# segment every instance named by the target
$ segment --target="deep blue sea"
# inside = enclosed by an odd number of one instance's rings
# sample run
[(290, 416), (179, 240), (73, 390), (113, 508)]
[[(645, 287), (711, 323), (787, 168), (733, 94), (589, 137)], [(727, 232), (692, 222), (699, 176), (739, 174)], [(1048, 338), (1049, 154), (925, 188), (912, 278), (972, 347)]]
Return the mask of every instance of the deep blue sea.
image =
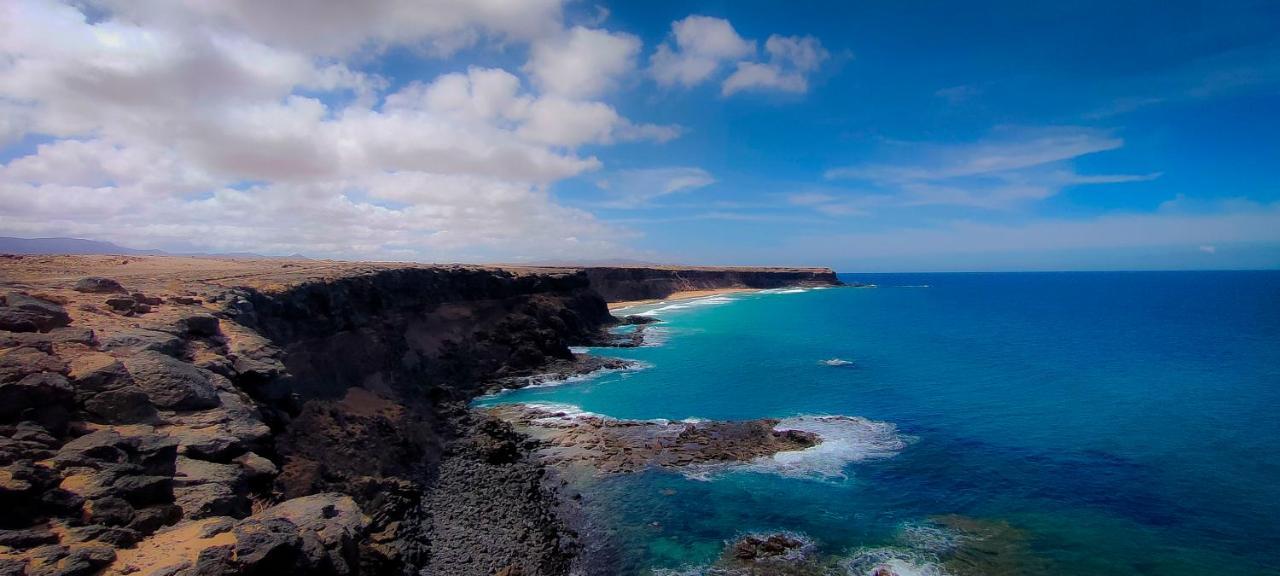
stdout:
[(888, 559), (900, 573), (941, 574), (958, 571), (947, 550), (921, 535), (988, 541), (979, 545), (995, 562), (970, 566), (975, 572), (1046, 574), (1280, 574), (1280, 272), (1117, 272), (1107, 273), (854, 274), (841, 279), (877, 286), (740, 294), (632, 309), (664, 320), (652, 329), (657, 345), (631, 349), (594, 349), (595, 353), (641, 360), (647, 369), (499, 395), (480, 401), (558, 403), (617, 418), (734, 419), (840, 414), (886, 423), (902, 444), (886, 453), (859, 452), (858, 437), (849, 438), (848, 453), (813, 453), (811, 466), (749, 466), (697, 477), (662, 470), (617, 477), (593, 485), (586, 499), (595, 522), (624, 545), (619, 571), (642, 574), (664, 569), (695, 572), (715, 561), (726, 541), (747, 532), (785, 530), (807, 535), (824, 554), (856, 560), (840, 564), (858, 574), (860, 555)]

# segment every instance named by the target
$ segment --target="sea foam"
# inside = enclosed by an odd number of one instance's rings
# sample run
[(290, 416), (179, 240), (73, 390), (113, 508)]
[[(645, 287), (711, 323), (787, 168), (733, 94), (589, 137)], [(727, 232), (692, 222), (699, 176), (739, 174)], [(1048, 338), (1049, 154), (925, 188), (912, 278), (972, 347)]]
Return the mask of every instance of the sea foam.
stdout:
[(787, 477), (825, 481), (839, 481), (847, 478), (846, 467), (853, 463), (870, 459), (891, 457), (907, 446), (907, 439), (899, 435), (895, 425), (859, 417), (839, 416), (797, 416), (781, 420), (775, 427), (776, 431), (796, 430), (815, 434), (822, 440), (818, 445), (802, 450), (781, 452), (744, 463), (699, 465), (687, 467), (682, 473), (688, 478), (707, 481), (722, 473), (740, 471), (775, 474)]
[(891, 457), (906, 447), (906, 440), (899, 434), (894, 424), (869, 420), (865, 418), (844, 416), (800, 416), (783, 419), (774, 429), (778, 431), (797, 430), (815, 434), (821, 438), (820, 444), (804, 450), (780, 452), (768, 458), (759, 459), (749, 464), (753, 469), (793, 477), (820, 479), (842, 479), (846, 477), (845, 469), (848, 464), (869, 459)]
[(858, 550), (840, 563), (846, 573), (852, 576), (872, 576), (886, 572), (900, 576), (948, 576), (936, 557), (930, 554), (892, 547), (882, 547), (880, 548), (866, 548)]

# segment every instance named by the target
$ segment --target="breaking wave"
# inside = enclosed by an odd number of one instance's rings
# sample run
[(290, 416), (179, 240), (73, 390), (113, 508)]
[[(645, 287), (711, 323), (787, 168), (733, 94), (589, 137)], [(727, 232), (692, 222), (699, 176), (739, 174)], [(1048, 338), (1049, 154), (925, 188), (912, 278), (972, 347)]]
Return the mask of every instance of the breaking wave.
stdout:
[(936, 557), (931, 554), (893, 547), (882, 547), (878, 548), (866, 548), (855, 551), (851, 556), (839, 563), (849, 576), (874, 576), (886, 573), (902, 576), (948, 576)]
[(906, 447), (908, 440), (899, 434), (894, 424), (847, 416), (797, 416), (781, 420), (775, 427), (776, 431), (794, 430), (812, 433), (821, 438), (821, 443), (803, 450), (781, 452), (744, 463), (712, 464), (688, 467), (683, 472), (689, 479), (710, 480), (720, 473), (738, 471), (775, 474), (786, 477), (826, 481), (837, 481), (847, 479), (846, 469), (850, 464), (865, 460), (892, 457)]

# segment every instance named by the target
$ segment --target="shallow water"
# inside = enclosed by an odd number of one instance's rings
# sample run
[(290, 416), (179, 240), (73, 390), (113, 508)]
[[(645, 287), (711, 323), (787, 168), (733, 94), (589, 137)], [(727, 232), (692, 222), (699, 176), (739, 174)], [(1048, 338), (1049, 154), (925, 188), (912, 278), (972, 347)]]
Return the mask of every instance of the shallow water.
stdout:
[(1280, 283), (1280, 272), (1179, 272), (890, 275), (843, 275), (844, 280), (875, 283), (878, 288), (781, 291), (660, 304), (625, 312), (655, 314), (659, 346), (594, 351), (644, 361), (648, 368), (487, 398), (480, 402), (555, 402), (618, 418), (731, 419), (839, 414), (865, 418), (865, 428), (847, 429), (841, 447), (707, 474), (650, 472), (611, 479), (590, 488), (591, 516), (622, 545), (621, 570), (644, 574), (656, 568), (695, 568), (715, 561), (727, 539), (746, 532), (788, 530), (806, 534), (855, 574), (869, 553), (927, 573), (948, 557), (903, 540), (904, 531), (948, 515), (985, 526), (997, 526), (979, 556), (999, 558), (988, 572), (1067, 574), (1280, 574)]

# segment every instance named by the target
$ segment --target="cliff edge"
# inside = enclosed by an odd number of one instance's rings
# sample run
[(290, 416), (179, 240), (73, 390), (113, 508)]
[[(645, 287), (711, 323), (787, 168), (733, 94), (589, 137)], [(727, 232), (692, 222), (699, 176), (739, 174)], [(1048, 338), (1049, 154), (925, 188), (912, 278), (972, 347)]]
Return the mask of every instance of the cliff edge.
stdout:
[(495, 380), (509, 380), (576, 359), (568, 347), (597, 341), (601, 330), (613, 322), (596, 281), (613, 297), (650, 296), (682, 282), (743, 282), (759, 288), (822, 281), (818, 270), (772, 279), (743, 271), (616, 272), (623, 269), (583, 270), (130, 256), (0, 256), (0, 508), (0, 574), (230, 574), (270, 572), (325, 574), (564, 574), (578, 546), (573, 532), (555, 513), (556, 499), (530, 442), (507, 423), (467, 406)]

